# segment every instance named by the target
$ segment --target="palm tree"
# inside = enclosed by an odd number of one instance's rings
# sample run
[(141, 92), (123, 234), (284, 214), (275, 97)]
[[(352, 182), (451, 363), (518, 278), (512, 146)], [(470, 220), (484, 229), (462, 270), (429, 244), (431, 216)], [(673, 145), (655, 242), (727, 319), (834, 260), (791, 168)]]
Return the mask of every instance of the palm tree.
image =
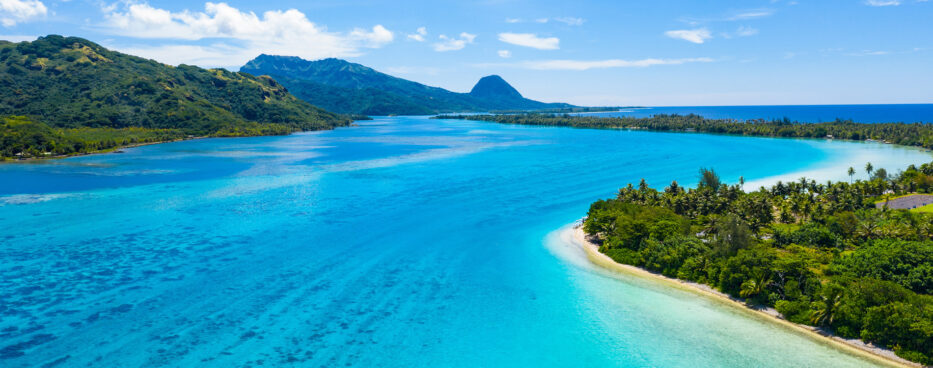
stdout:
[(850, 184), (852, 181), (852, 179), (855, 173), (855, 169), (853, 167), (849, 167), (848, 172), (849, 177), (850, 175)]
[(882, 220), (882, 216), (879, 212), (871, 210), (863, 210), (855, 212), (855, 216), (858, 224), (857, 233), (859, 236), (871, 239), (876, 237), (878, 228)]
[(865, 169), (870, 178), (874, 170), (873, 166), (870, 162), (866, 164)]
[(747, 298), (756, 296), (765, 291), (766, 287), (770, 285), (773, 281), (769, 273), (761, 270), (756, 270), (756, 271), (752, 278), (747, 280), (741, 284), (740, 297)]
[(810, 322), (816, 326), (829, 326), (832, 324), (839, 307), (842, 303), (843, 289), (838, 287), (830, 287), (820, 296), (820, 300), (816, 301), (812, 304), (815, 307), (811, 315)]

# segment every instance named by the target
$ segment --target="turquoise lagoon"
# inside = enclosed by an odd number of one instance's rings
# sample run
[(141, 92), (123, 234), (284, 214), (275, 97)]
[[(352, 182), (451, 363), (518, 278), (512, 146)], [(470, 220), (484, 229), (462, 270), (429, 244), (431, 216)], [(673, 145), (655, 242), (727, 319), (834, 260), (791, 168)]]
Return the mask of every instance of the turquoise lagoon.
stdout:
[(890, 171), (932, 160), (928, 152), (877, 144), (630, 131), (526, 127), (396, 116), (361, 123), (356, 127), (278, 137), (197, 140), (127, 149), (125, 153), (85, 156), (53, 161), (0, 164), (0, 366), (288, 366), (330, 367), (495, 366), (739, 367), (870, 366), (867, 362), (702, 297), (640, 280), (621, 278), (591, 267), (566, 240), (565, 226), (581, 217), (592, 200), (612, 196), (618, 188), (643, 177), (654, 187), (666, 186), (671, 179), (692, 186), (699, 167), (713, 167), (732, 183), (743, 175), (754, 186), (804, 173), (823, 179), (847, 179), (845, 168), (871, 162)]

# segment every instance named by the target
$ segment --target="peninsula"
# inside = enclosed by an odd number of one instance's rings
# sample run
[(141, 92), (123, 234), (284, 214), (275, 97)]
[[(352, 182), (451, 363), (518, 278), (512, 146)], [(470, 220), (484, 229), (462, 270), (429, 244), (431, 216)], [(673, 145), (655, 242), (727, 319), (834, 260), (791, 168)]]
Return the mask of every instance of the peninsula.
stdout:
[(933, 149), (933, 125), (916, 122), (861, 123), (848, 120), (838, 120), (815, 123), (800, 123), (788, 119), (776, 120), (760, 120), (710, 119), (697, 115), (672, 115), (660, 114), (646, 118), (624, 117), (600, 117), (583, 115), (527, 113), (524, 114), (470, 115), (440, 115), (437, 119), (459, 119), (521, 125), (554, 126), (605, 129), (632, 129), (669, 132), (689, 132), (769, 137), (841, 139), (859, 141), (872, 141)]
[(601, 252), (616, 262), (675, 279), (703, 285), (756, 308), (773, 308), (776, 314), (790, 322), (811, 326), (829, 334), (892, 349), (900, 358), (926, 365), (933, 364), (933, 277), (933, 214), (916, 210), (892, 210), (874, 203), (887, 197), (933, 191), (933, 162), (890, 175), (867, 164), (865, 169), (872, 179), (821, 184), (805, 179), (746, 192), (741, 184), (725, 185), (712, 169), (700, 169), (697, 188), (684, 188), (674, 181), (660, 191), (650, 188), (645, 181), (621, 188), (615, 198), (592, 203), (582, 228)]

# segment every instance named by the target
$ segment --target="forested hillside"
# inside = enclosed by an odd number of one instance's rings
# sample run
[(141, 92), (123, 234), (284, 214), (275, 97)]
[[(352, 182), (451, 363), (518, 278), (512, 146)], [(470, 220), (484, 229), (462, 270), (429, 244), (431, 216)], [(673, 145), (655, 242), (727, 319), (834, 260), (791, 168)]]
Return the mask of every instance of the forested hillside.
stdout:
[(341, 113), (375, 115), (413, 115), (463, 111), (485, 111), (509, 109), (536, 109), (570, 107), (571, 105), (559, 103), (544, 103), (524, 98), (499, 76), (490, 76), (482, 79), (472, 93), (458, 93), (392, 76), (362, 65), (334, 58), (312, 61), (294, 57), (270, 55), (260, 55), (243, 66), (239, 71), (260, 75), (270, 75), (284, 85), (297, 96), (317, 106)]
[[(127, 134), (114, 131), (134, 127), (137, 131), (156, 130), (136, 139), (159, 140), (165, 137), (282, 134), (302, 130), (328, 129), (350, 123), (347, 117), (320, 109), (295, 97), (273, 79), (218, 69), (206, 69), (185, 65), (175, 67), (109, 50), (97, 44), (81, 38), (50, 35), (31, 42), (0, 42), (0, 116), (6, 116), (3, 132), (21, 131), (27, 127), (33, 136), (45, 138), (30, 140), (36, 142), (61, 141), (61, 135), (80, 140), (79, 136), (69, 134), (83, 130), (107, 128), (91, 135), (111, 135), (116, 145), (121, 145)], [(28, 144), (23, 151), (4, 144), (0, 149), (6, 157), (10, 152), (28, 155), (32, 152), (72, 153), (57, 146), (28, 146), (30, 139), (15, 138)], [(48, 126), (51, 130), (23, 123), (27, 121)], [(2, 143), (14, 140), (4, 135)]]

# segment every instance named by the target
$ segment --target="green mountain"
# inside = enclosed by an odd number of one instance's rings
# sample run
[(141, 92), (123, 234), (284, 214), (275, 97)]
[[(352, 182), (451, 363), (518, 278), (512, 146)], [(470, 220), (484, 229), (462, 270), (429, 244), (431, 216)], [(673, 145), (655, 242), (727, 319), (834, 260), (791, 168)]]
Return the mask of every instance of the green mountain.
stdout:
[(482, 111), (513, 109), (538, 109), (569, 107), (572, 105), (557, 103), (545, 103), (526, 99), (499, 76), (484, 77), (471, 93), (458, 93), (391, 76), (362, 65), (332, 58), (314, 61), (310, 61), (295, 57), (267, 55), (263, 54), (247, 63), (239, 71), (259, 75), (268, 75), (273, 77), (299, 98), (332, 111), (351, 114), (382, 115), (398, 114), (404, 115), (432, 114), (445, 112)]
[[(12, 43), (0, 40), (0, 116), (25, 116), (0, 121), (0, 156), (33, 155), (37, 152), (63, 154), (107, 148), (142, 141), (163, 140), (167, 137), (281, 134), (302, 130), (326, 129), (350, 123), (347, 117), (323, 110), (295, 97), (273, 79), (219, 69), (206, 69), (185, 65), (174, 67), (146, 59), (111, 51), (86, 39), (50, 35), (31, 42)], [(91, 146), (73, 143), (84, 139), (72, 140), (80, 130), (82, 137), (97, 137), (101, 141), (87, 141)], [(136, 133), (159, 130), (159, 134), (128, 135), (120, 129), (135, 128)], [(88, 135), (89, 129), (105, 129), (112, 133), (100, 131)], [(32, 136), (45, 137), (25, 143)], [(11, 149), (14, 144), (29, 148)]]
[(518, 99), (522, 98), (521, 94), (498, 75), (490, 75), (480, 79), (470, 92), (470, 95), (479, 98), (507, 98)]

